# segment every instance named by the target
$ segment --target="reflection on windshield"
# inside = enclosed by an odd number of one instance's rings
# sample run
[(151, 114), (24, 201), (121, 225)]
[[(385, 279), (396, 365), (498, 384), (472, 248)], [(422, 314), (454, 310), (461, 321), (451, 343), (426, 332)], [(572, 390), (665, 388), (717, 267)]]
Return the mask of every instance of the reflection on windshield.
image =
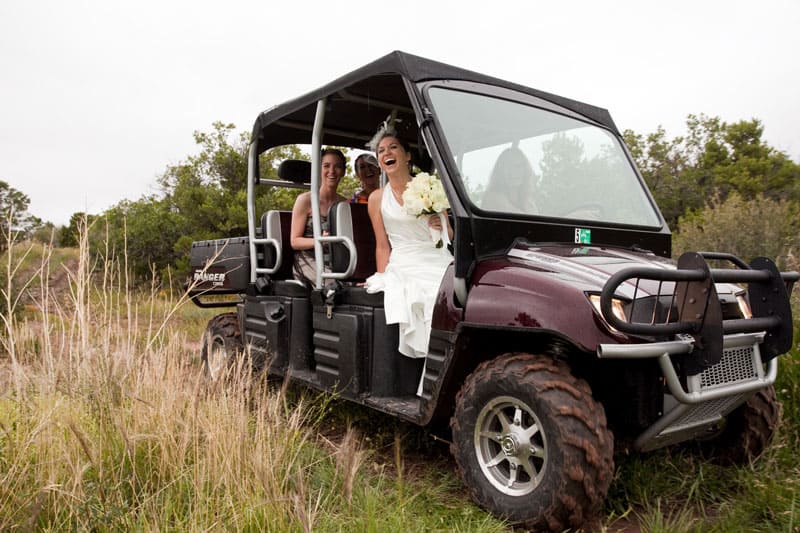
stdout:
[(440, 88), (430, 88), (429, 95), (459, 169), (470, 201), (479, 208), (491, 211), (658, 227), (659, 219), (615, 136), (599, 127), (549, 111), (497, 98)]

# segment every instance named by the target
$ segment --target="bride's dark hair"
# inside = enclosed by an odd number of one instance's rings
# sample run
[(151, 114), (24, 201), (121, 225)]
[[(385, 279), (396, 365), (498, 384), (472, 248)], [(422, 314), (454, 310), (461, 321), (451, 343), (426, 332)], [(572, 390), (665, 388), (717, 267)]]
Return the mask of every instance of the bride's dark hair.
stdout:
[(376, 133), (367, 144), (367, 145), (371, 151), (377, 153), (378, 144), (386, 137), (394, 137), (407, 153), (412, 153), (410, 145), (407, 141), (401, 138), (398, 134), (396, 126), (402, 120), (396, 118), (396, 109), (389, 117), (381, 123)]
[[(391, 137), (397, 140), (397, 141), (407, 153), (413, 154), (409, 143), (400, 137), (395, 130), (387, 130), (381, 132), (373, 137), (374, 145), (372, 149), (377, 155), (377, 149), (379, 144), (384, 138)], [(372, 140), (370, 144), (372, 145)]]

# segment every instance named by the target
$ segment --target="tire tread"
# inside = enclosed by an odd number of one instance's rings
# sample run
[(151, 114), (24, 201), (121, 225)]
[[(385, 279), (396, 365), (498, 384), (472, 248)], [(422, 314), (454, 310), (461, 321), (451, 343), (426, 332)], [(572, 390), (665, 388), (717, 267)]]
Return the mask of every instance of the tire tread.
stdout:
[[(480, 364), (467, 380), (456, 398), (456, 410), (451, 422), (454, 437), (450, 450), (456, 458), (459, 474), (472, 496), (479, 504), (519, 525), (535, 529), (547, 529), (558, 531), (571, 527), (577, 528), (584, 524), (603, 504), (613, 476), (613, 436), (607, 428), (604, 410), (592, 397), (588, 383), (574, 376), (567, 364), (547, 356), (522, 353), (510, 353)], [(494, 489), (470, 482), (469, 464), (463, 464), (463, 454), (456, 435), (463, 434), (465, 421), (460, 420), (474, 411), (475, 407), (468, 404), (481, 388), (490, 387), (511, 379), (520, 385), (536, 391), (542, 400), (554, 406), (553, 416), (559, 419), (560, 441), (565, 445), (562, 452), (565, 461), (563, 474), (560, 478), (564, 484), (549, 502), (540, 502), (540, 511), (532, 516), (523, 516), (519, 513), (505, 512), (497, 507)]]

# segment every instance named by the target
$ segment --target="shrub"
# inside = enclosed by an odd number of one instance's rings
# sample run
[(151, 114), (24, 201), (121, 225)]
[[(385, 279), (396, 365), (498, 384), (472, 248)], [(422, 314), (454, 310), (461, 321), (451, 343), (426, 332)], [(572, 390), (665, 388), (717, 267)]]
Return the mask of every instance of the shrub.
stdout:
[(758, 195), (751, 199), (745, 199), (733, 192), (723, 201), (718, 194), (713, 196), (702, 210), (692, 212), (679, 219), (678, 229), (673, 238), (673, 253), (675, 257), (688, 250), (722, 251), (732, 253), (747, 261), (759, 256), (774, 258), (781, 269), (797, 268), (800, 260), (800, 210), (796, 203), (783, 200), (775, 200)]

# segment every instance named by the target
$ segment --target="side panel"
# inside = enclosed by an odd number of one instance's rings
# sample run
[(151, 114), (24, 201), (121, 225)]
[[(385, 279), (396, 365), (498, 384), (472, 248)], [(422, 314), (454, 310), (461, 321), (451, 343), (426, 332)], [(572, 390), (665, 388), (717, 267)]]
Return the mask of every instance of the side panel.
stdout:
[(268, 364), (271, 372), (284, 373), (289, 366), (298, 369), (308, 369), (311, 362), (310, 358), (309, 305), (309, 298), (297, 298), (285, 296), (257, 296), (248, 298), (239, 306), (240, 322), (243, 326), (243, 341), (250, 346), (254, 360), (260, 364)]
[(454, 265), (450, 264), (443, 277), (436, 300), (433, 312), (432, 321), (433, 330), (454, 331), (463, 318), (463, 308), (455, 301), (454, 294), (454, 278), (455, 274)]
[(425, 370), (423, 384), (422, 396), (424, 400), (429, 401), (437, 395), (444, 376), (447, 370), (446, 364), (448, 351), (452, 345), (449, 333), (438, 330), (432, 330), (429, 345), (429, 351), (425, 363)]
[(375, 308), (373, 327), (374, 344), (369, 366), (369, 386), (372, 396), (379, 397), (402, 397), (415, 395), (422, 371), (423, 359), (412, 359), (401, 354), (398, 350), (399, 331), (397, 324), (387, 325), (383, 308)]
[(325, 388), (352, 395), (358, 394), (364, 390), (365, 372), (365, 363), (371, 350), (372, 311), (368, 308), (350, 307), (341, 306), (328, 317), (325, 307), (315, 308), (313, 315), (313, 340), (316, 375), (320, 384)]
[(308, 370), (313, 368), (312, 335), (310, 327), (311, 321), (312, 307), (309, 298), (292, 298), (292, 317), (290, 330), (289, 363), (290, 370)]
[(315, 307), (313, 315), (314, 331), (313, 335), (315, 379), (321, 388), (339, 391), (344, 397), (354, 398), (360, 395), (366, 395), (377, 400), (381, 398), (415, 398), (422, 374), (424, 360), (407, 357), (398, 352), (398, 328), (397, 324), (387, 325), (383, 307), (351, 305), (337, 305), (329, 317), (325, 306)]

